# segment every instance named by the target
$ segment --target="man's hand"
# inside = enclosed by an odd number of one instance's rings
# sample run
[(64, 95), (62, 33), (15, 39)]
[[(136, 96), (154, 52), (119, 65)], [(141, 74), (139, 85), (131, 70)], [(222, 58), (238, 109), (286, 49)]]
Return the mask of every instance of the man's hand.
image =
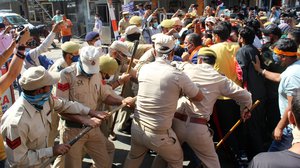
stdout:
[(279, 141), (281, 140), (283, 133), (283, 129), (280, 128), (276, 126), (273, 133), (274, 139), (274, 140)]
[(182, 61), (188, 61), (189, 60), (190, 54), (188, 52), (184, 52), (181, 57), (182, 57)]
[(61, 29), (61, 24), (62, 26), (63, 21), (60, 21), (60, 22), (54, 25), (52, 29), (52, 32), (57, 33), (55, 34), (60, 33)]
[(122, 100), (122, 104), (126, 104), (127, 106), (132, 107), (135, 105), (136, 98), (128, 97), (127, 97)]
[(86, 126), (93, 127), (91, 128), (99, 127), (101, 124), (102, 120), (95, 117), (91, 117), (93, 118), (87, 118), (83, 120), (82, 124), (84, 124)]
[(257, 72), (262, 73), (261, 64), (260, 66), (260, 61), (257, 55), (254, 57), (256, 58), (256, 62), (252, 61), (253, 67), (254, 65), (254, 68)]
[(26, 45), (27, 41), (31, 38), (30, 35), (30, 33), (28, 27), (24, 28), (20, 33), (20, 37), (21, 35), (19, 42), (18, 40), (18, 44), (22, 45)]
[(53, 156), (63, 155), (65, 154), (70, 150), (71, 146), (68, 144), (61, 144), (53, 146)]
[(123, 84), (129, 81), (131, 77), (131, 75), (126, 73), (123, 73), (119, 78), (120, 85), (121, 84)]
[(90, 110), (89, 115), (89, 116), (94, 117), (100, 119), (106, 119), (106, 118), (108, 115), (108, 113), (104, 111), (98, 111)]
[(12, 29), (12, 26), (10, 25), (8, 26), (6, 26), (6, 28), (4, 32), (4, 34), (5, 34), (9, 33)]
[(247, 109), (249, 108), (245, 108), (241, 113), (241, 118), (243, 121), (244, 122), (251, 117), (251, 112)]

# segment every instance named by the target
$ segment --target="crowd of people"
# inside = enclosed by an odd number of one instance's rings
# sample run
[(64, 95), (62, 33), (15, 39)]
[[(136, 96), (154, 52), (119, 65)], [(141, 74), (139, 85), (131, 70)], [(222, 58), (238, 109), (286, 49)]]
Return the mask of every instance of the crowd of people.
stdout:
[[(67, 19), (58, 11), (54, 17), (52, 30), (38, 47), (27, 49), (27, 44), (30, 40), (30, 34), (27, 27), (13, 35), (10, 26), (0, 23), (0, 64), (2, 65), (12, 56), (7, 73), (0, 77), (0, 95), (15, 81), (18, 81), (20, 96), (16, 101), (1, 117), (0, 167), (50, 167), (47, 161), (53, 157), (57, 157), (51, 166), (81, 168), (83, 156), (87, 154), (92, 158), (94, 167), (112, 167), (115, 149), (112, 140), (116, 139), (114, 131), (115, 122), (118, 131), (131, 135), (130, 150), (124, 162), (124, 168), (140, 167), (149, 149), (157, 154), (151, 167), (168, 167), (173, 168), (182, 167), (184, 158), (189, 153), (190, 167), (203, 167), (216, 168), (221, 167), (214, 143), (222, 138), (240, 118), (243, 122), (226, 141), (224, 145), (234, 157), (237, 167), (248, 165), (252, 168), (273, 167), (299, 167), (300, 117), (300, 73), (299, 49), (300, 39), (300, 27), (296, 13), (290, 9), (273, 7), (270, 11), (244, 6), (225, 9), (223, 1), (217, 1), (216, 6), (207, 6), (202, 14), (198, 13), (197, 4), (192, 4), (187, 11), (178, 9), (170, 19), (163, 8), (151, 9), (151, 5), (137, 4), (138, 10), (132, 13), (124, 10), (118, 27), (121, 38), (113, 42), (109, 47), (108, 53), (104, 53), (101, 47), (101, 37), (106, 36), (101, 32), (102, 23), (99, 15), (95, 15), (95, 26), (92, 32), (88, 32), (85, 37), (85, 43), (81, 45), (71, 40), (71, 21)], [(61, 58), (55, 61), (42, 55), (53, 42), (55, 36), (61, 34)], [(78, 135), (84, 127), (93, 127), (90, 131), (71, 146), (67, 143)], [(114, 115), (110, 111), (116, 106), (127, 105)], [(258, 100), (260, 104), (251, 111), (252, 103)], [(119, 96), (114, 90), (119, 87), (123, 88)], [(245, 165), (239, 165), (239, 161), (246, 158)], [(59, 145), (53, 142), (59, 136)]]

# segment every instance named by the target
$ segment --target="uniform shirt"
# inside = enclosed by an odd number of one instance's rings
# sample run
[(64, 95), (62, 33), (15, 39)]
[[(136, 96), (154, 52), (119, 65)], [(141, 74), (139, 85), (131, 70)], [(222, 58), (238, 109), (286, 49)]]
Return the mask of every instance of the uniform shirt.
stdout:
[(288, 101), (287, 96), (293, 96), (293, 94), (299, 87), (300, 89), (300, 60), (295, 62), (292, 65), (288, 66), (286, 70), (280, 75), (281, 78), (278, 90), (279, 96), (279, 107), (281, 115), (282, 117), (288, 105)]
[(189, 97), (195, 97), (198, 93), (199, 89), (197, 87), (185, 74), (169, 64), (167, 61), (160, 58), (156, 58), (156, 61), (145, 65), (141, 68), (138, 74), (139, 89), (137, 96), (137, 113), (134, 113), (134, 117), (142, 123), (147, 126), (153, 129), (158, 130), (166, 130), (171, 128), (173, 116), (176, 110), (177, 102), (179, 98), (181, 93), (185, 94)]
[(99, 98), (100, 98), (104, 101), (109, 94), (106, 89), (104, 89), (103, 85), (101, 82), (102, 78), (100, 74), (101, 73), (94, 74), (92, 77), (88, 78), (81, 74), (78, 68), (78, 63), (77, 63), (68, 67), (61, 71), (61, 78), (58, 84), (57, 85), (56, 96), (61, 97), (67, 100), (77, 101), (89, 107), (94, 111), (97, 107), (97, 103)]
[(185, 63), (187, 64), (180, 65), (179, 68), (182, 68), (184, 73), (199, 87), (202, 92), (204, 96), (203, 100), (199, 102), (191, 102), (185, 97), (180, 98), (178, 102), (177, 112), (186, 114), (191, 117), (195, 117), (199, 118), (200, 117), (209, 120), (213, 110), (213, 107), (218, 97), (222, 95), (230, 97), (237, 101), (240, 105), (241, 111), (246, 107), (250, 108), (252, 104), (251, 94), (244, 89), (243, 89), (225, 76), (217, 72), (211, 65), (203, 63), (204, 64), (193, 64)]
[[(152, 45), (150, 44), (139, 44), (137, 48), (136, 52), (134, 56), (134, 59), (138, 59), (148, 50), (152, 48)], [(126, 44), (128, 48), (131, 53), (133, 52), (134, 43), (129, 41), (125, 41), (124, 43)]]
[(52, 147), (48, 147), (47, 140), (48, 142), (48, 135), (50, 130), (51, 118), (51, 112), (55, 111), (61, 113), (83, 114), (87, 115), (91, 109), (76, 102), (69, 102), (54, 97), (49, 100), (52, 102), (47, 101), (44, 105), (42, 111), (38, 111), (26, 100), (21, 96), (8, 110), (3, 116), (1, 120), (1, 131), (4, 138), (5, 136), (5, 148), (7, 155), (7, 164), (11, 167), (40, 167), (42, 162), (48, 158), (53, 156), (53, 152)]
[(125, 20), (123, 17), (119, 22), (118, 27), (121, 29), (119, 31), (121, 35), (124, 34), (125, 30), (129, 25), (130, 27), (130, 25), (129, 21), (125, 21)]
[(37, 47), (28, 51), (29, 52), (25, 54), (26, 56), (24, 63), (24, 68), (27, 69), (31, 67), (33, 67), (41, 65), (38, 57), (43, 53), (48, 51), (48, 49), (52, 43), (54, 39), (56, 34), (54, 32), (50, 32), (50, 33), (41, 44)]

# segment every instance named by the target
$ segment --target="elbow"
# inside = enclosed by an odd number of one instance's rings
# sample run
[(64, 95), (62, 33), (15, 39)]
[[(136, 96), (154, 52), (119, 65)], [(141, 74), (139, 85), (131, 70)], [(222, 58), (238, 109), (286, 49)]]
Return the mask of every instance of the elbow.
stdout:
[(190, 99), (193, 101), (201, 101), (205, 98), (204, 97), (201, 91), (199, 91), (197, 95), (194, 97)]

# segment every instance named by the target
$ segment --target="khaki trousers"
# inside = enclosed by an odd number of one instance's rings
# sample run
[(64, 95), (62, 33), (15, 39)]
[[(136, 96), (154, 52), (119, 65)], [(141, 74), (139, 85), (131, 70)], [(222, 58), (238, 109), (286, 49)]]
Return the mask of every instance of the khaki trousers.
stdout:
[(220, 164), (219, 161), (214, 145), (211, 132), (210, 133), (209, 129), (207, 125), (192, 123), (190, 123), (188, 119), (186, 122), (180, 120), (176, 118), (174, 118), (172, 127), (176, 134), (181, 144), (185, 142), (192, 148), (196, 155), (202, 162), (205, 167), (212, 168), (220, 168)]
[[(149, 149), (153, 150), (165, 160), (168, 164), (168, 168), (182, 168), (183, 160), (183, 153), (179, 142), (176, 135), (172, 129), (164, 131), (159, 131), (152, 130), (146, 127), (139, 124), (133, 120), (131, 131), (131, 148), (129, 153), (127, 156), (124, 166), (124, 168), (139, 168), (143, 160), (145, 155)], [(160, 167), (153, 162), (152, 167), (155, 168)]]
[[(65, 158), (65, 167), (80, 168), (82, 167), (82, 154), (84, 151), (89, 154), (89, 155), (93, 160), (95, 163), (95, 167), (100, 168), (109, 168), (112, 166), (115, 147), (114, 148), (114, 144), (107, 139), (100, 130), (99, 128), (94, 128), (85, 135), (80, 139), (73, 145), (68, 153), (64, 156)], [(65, 128), (65, 130), (63, 134), (63, 143), (66, 143), (72, 139), (82, 131), (82, 129), (80, 128)]]

